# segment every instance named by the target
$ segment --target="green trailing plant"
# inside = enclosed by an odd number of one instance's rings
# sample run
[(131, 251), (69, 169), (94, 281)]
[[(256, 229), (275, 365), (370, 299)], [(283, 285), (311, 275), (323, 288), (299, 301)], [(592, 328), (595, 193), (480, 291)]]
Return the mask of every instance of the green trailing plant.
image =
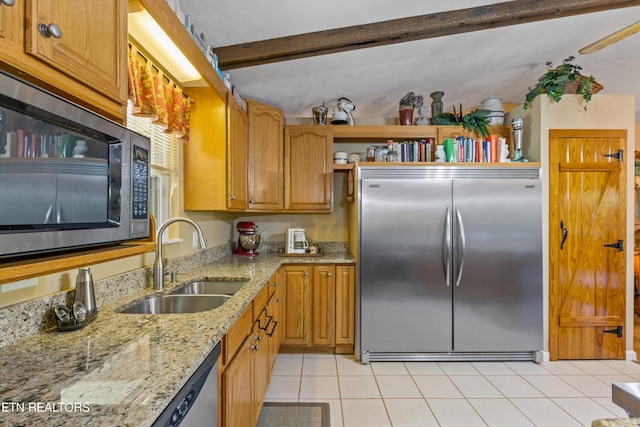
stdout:
[(480, 109), (474, 110), (465, 115), (462, 111), (462, 105), (460, 105), (459, 111), (456, 111), (455, 106), (453, 106), (453, 113), (441, 113), (434, 118), (434, 125), (460, 125), (467, 131), (476, 133), (480, 137), (485, 138), (490, 135), (489, 124), (487, 118), (490, 113), (490, 110)]
[(573, 55), (565, 59), (561, 65), (552, 68), (552, 62), (547, 62), (548, 71), (539, 78), (535, 86), (528, 88), (528, 92), (525, 97), (524, 109), (528, 108), (536, 97), (542, 94), (546, 94), (554, 101), (558, 103), (567, 90), (566, 85), (572, 83), (576, 85), (578, 89), (574, 93), (580, 94), (583, 98), (585, 102), (584, 109), (587, 110), (587, 104), (591, 100), (596, 83), (595, 78), (591, 75), (586, 77), (581, 73), (582, 67), (572, 62), (575, 58)]

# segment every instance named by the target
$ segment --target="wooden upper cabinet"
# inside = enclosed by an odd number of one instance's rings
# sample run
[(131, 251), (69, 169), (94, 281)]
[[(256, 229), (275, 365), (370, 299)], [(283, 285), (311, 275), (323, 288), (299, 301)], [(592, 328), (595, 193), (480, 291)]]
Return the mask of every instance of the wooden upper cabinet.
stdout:
[(248, 206), (248, 170), (247, 166), (248, 154), (248, 120), (246, 112), (240, 107), (231, 94), (227, 94), (227, 142), (228, 146), (227, 150), (228, 154), (227, 163), (228, 172), (227, 181), (227, 205), (229, 209), (238, 210), (245, 210)]
[(282, 210), (284, 202), (283, 191), (283, 149), (284, 115), (282, 110), (251, 100), (247, 100), (248, 110), (248, 186), (249, 210)]
[[(63, 1), (45, 0), (15, 0), (14, 6), (0, 5), (0, 12), (0, 69), (8, 72), (120, 123), (125, 122), (127, 91), (127, 58), (126, 54), (127, 40), (127, 2), (123, 0), (67, 0)], [(39, 29), (41, 23), (47, 28), (54, 24), (60, 29), (60, 38), (43, 36)]]
[(285, 210), (308, 211), (332, 211), (333, 189), (333, 136), (331, 127), (319, 126), (287, 126), (285, 130)]
[[(74, 78), (116, 101), (126, 99), (126, 56), (127, 30), (127, 3), (121, 0), (105, 0), (101, 1), (91, 0), (27, 0), (27, 22), (31, 22), (26, 32), (26, 51), (49, 65)], [(60, 34), (56, 36), (54, 25), (59, 29)]]
[(19, 3), (23, 0), (17, 0), (12, 7), (4, 4), (0, 4), (0, 38), (2, 42), (2, 50), (8, 53), (12, 52), (19, 55), (23, 54), (23, 31), (22, 22), (24, 22), (24, 5)]
[(195, 88), (189, 88), (189, 94), (194, 102), (190, 115), (190, 141), (184, 145), (184, 210), (226, 210), (228, 201), (226, 185), (227, 181), (226, 126), (226, 103), (213, 88)]

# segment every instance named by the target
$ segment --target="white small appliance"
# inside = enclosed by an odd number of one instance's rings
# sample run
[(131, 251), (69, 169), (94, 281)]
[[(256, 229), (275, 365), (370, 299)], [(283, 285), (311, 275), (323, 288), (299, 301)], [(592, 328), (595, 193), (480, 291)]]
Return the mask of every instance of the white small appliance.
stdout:
[(286, 235), (285, 249), (285, 253), (290, 254), (303, 254), (307, 252), (309, 245), (306, 239), (305, 232), (305, 228), (288, 228)]

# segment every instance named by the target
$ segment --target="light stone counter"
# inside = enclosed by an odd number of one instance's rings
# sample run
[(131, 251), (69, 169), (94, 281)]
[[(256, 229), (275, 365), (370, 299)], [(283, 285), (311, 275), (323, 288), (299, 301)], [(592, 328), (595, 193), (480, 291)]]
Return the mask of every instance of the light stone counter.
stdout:
[[(0, 426), (129, 426), (150, 426), (207, 356), (280, 265), (294, 263), (355, 263), (350, 253), (328, 253), (320, 257), (281, 257), (277, 255), (263, 254), (254, 259), (234, 255), (225, 257), (211, 264), (191, 270), (175, 284), (167, 283), (164, 292), (155, 292), (149, 287), (131, 296), (101, 307), (97, 319), (83, 329), (71, 332), (54, 332), (42, 333), (3, 347), (0, 353)], [(120, 314), (114, 311), (153, 294), (168, 293), (185, 282), (207, 277), (214, 278), (246, 278), (250, 281), (221, 307), (207, 312), (189, 314), (147, 315)]]
[(640, 427), (640, 418), (616, 418), (614, 419), (601, 419), (593, 421), (591, 426), (594, 427)]

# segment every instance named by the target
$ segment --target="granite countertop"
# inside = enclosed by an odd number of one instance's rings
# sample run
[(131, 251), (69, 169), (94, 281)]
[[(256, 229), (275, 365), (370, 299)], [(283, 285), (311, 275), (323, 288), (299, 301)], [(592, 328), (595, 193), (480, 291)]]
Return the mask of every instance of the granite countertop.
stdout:
[[(281, 257), (276, 254), (262, 254), (254, 259), (235, 255), (228, 256), (210, 264), (190, 270), (187, 275), (180, 275), (177, 284), (166, 283), (164, 291), (155, 291), (149, 287), (140, 292), (100, 308), (97, 318), (83, 329), (71, 332), (45, 332), (3, 347), (0, 356), (0, 426), (42, 425), (71, 426), (138, 426), (151, 425), (215, 346), (280, 265), (295, 263), (355, 263), (350, 253), (328, 252), (321, 257)], [(114, 311), (154, 294), (169, 293), (184, 283), (206, 277), (213, 278), (248, 278), (248, 283), (221, 307), (205, 312), (189, 314), (147, 315), (121, 314)]]
[(614, 418), (612, 419), (604, 419), (594, 420), (591, 425), (593, 427), (640, 427), (640, 418)]

